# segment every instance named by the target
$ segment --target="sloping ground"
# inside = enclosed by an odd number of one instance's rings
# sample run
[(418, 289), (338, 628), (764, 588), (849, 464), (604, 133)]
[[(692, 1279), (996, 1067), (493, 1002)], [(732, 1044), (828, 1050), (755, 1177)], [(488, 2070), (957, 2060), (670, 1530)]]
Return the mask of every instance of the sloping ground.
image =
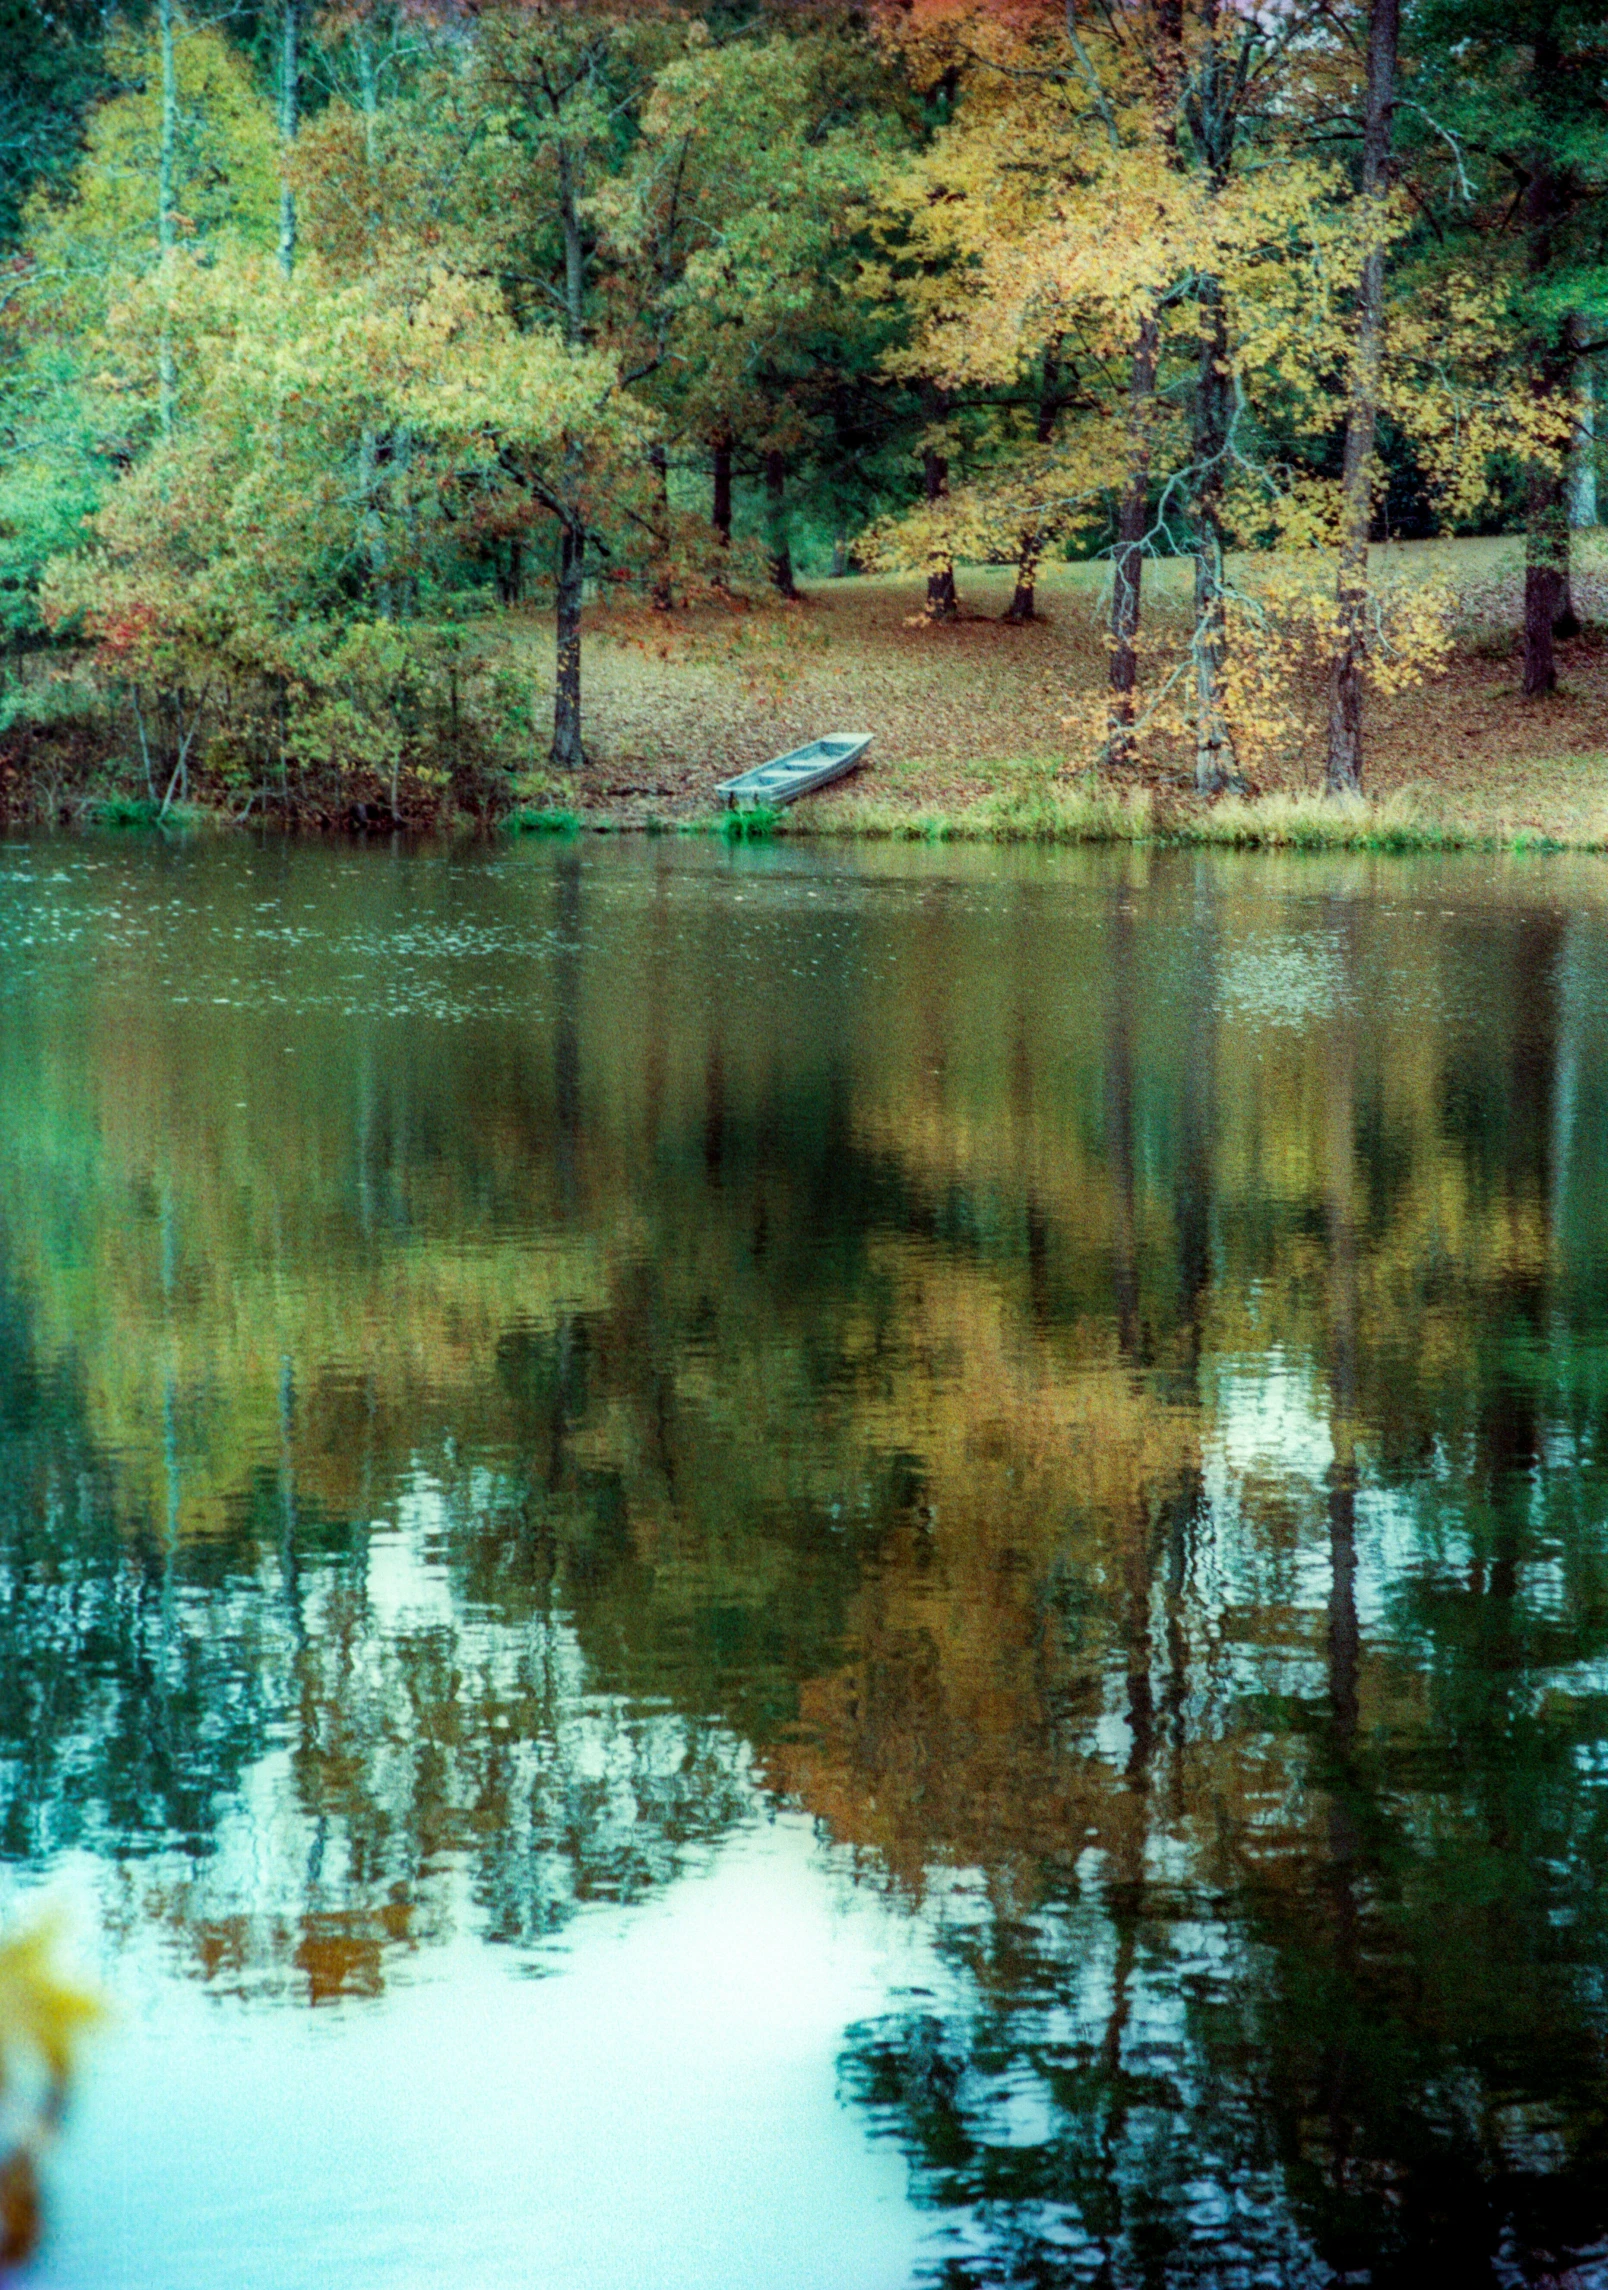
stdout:
[[(1010, 784), (1025, 761), (1076, 777), (1086, 761), (1086, 736), (1079, 728), (1104, 681), (1103, 566), (1048, 566), (1040, 582), (1041, 622), (1014, 628), (1001, 621), (1013, 584), (1009, 568), (971, 569), (960, 576), (965, 617), (950, 626), (922, 623), (920, 579), (854, 579), (813, 584), (801, 606), (703, 607), (665, 617), (613, 608), (591, 616), (586, 667), (587, 736), (595, 758), (578, 790), (553, 796), (626, 823), (707, 810), (716, 780), (828, 729), (871, 729), (876, 743), (850, 794), (812, 799), (840, 820), (855, 802), (950, 814)], [(1543, 702), (1524, 702), (1518, 688), (1519, 557), (1517, 543), (1474, 541), (1394, 548), (1389, 555), (1408, 571), (1451, 572), (1464, 596), (1461, 644), (1448, 671), (1411, 693), (1370, 703), (1368, 764), (1371, 794), (1413, 797), (1438, 819), (1476, 835), (1533, 831), (1572, 840), (1603, 833), (1608, 794), (1608, 559), (1593, 540), (1582, 553), (1576, 595), (1588, 632), (1560, 648), (1561, 690)], [(1254, 766), (1260, 793), (1315, 791), (1321, 779), (1322, 676), (1309, 674), (1298, 694), (1305, 722), (1281, 755)], [(1183, 636), (1187, 567), (1174, 563), (1147, 569), (1147, 622), (1161, 659)], [(1189, 807), (1184, 756), (1159, 743), (1143, 774), (1166, 806)], [(541, 686), (549, 679), (550, 625), (534, 616), (518, 639)]]
[[(855, 777), (799, 804), (786, 817), (790, 831), (1132, 835), (1158, 827), (1229, 840), (1284, 840), (1550, 840), (1608, 848), (1608, 539), (1594, 533), (1578, 549), (1574, 601), (1587, 632), (1560, 648), (1561, 689), (1540, 703), (1519, 695), (1520, 545), (1515, 541), (1463, 541), (1392, 547), (1389, 572), (1445, 579), (1458, 597), (1457, 645), (1447, 670), (1408, 694), (1369, 699), (1367, 793), (1392, 808), (1389, 822), (1316, 803), (1324, 747), (1325, 662), (1271, 655), (1292, 705), (1279, 747), (1241, 760), (1261, 808), (1199, 805), (1183, 740), (1150, 739), (1138, 774), (1088, 778), (1105, 706), (1107, 566), (1055, 564), (1042, 572), (1037, 623), (1007, 626), (1012, 568), (964, 568), (958, 622), (927, 623), (919, 577), (813, 582), (800, 604), (740, 595), (663, 615), (618, 601), (589, 608), (584, 670), (585, 733), (592, 760), (576, 783), (544, 768), (554, 668), (552, 617), (536, 610), (473, 623), (485, 660), (529, 694), (530, 717), (477, 761), (487, 823), (501, 815), (507, 769), (528, 812), (576, 811), (596, 827), (712, 819), (717, 781), (827, 730), (869, 730), (875, 744)], [(147, 818), (147, 788), (88, 665), (48, 662), (37, 680), (75, 703), (14, 724), (0, 740), (0, 820)], [(1147, 567), (1144, 604), (1145, 678), (1151, 689), (1183, 660), (1189, 625), (1189, 565), (1175, 561)], [(287, 825), (383, 826), (391, 817), (382, 780), (356, 765), (298, 794)], [(198, 747), (190, 817), (245, 818), (259, 804), (222, 741)], [(404, 782), (403, 823), (426, 832), (454, 817), (441, 772)], [(1290, 569), (1261, 556), (1238, 567), (1248, 585)], [(259, 817), (284, 817), (266, 794)]]

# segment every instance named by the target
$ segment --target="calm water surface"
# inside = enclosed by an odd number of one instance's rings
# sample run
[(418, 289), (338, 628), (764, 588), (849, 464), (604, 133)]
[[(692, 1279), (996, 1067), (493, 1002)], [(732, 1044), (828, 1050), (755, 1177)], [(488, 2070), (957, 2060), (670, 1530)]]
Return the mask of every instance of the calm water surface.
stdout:
[(1608, 2285), (1608, 877), (1597, 866), (579, 845), (460, 855), (123, 843), (0, 843), (0, 1890), (74, 1897), (120, 2005), (58, 2159), (41, 2289), (909, 2290), (909, 2286)]

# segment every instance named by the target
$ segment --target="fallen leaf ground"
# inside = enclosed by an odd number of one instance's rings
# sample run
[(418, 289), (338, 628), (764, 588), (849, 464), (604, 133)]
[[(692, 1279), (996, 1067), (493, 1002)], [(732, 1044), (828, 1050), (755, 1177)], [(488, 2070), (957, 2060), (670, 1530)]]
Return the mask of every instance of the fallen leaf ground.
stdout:
[[(1007, 567), (962, 572), (963, 618), (949, 625), (921, 623), (918, 577), (815, 582), (797, 607), (738, 599), (663, 615), (614, 606), (589, 613), (585, 703), (591, 761), (577, 784), (532, 779), (531, 795), (622, 826), (708, 813), (718, 780), (828, 729), (869, 729), (876, 743), (850, 788), (802, 804), (789, 823), (851, 824), (855, 805), (952, 815), (1025, 774), (1078, 778), (1086, 761), (1066, 720), (1099, 691), (1105, 671), (1100, 565), (1047, 566), (1039, 586), (1040, 622), (1015, 628), (1002, 621), (1014, 577)], [(1367, 788), (1374, 797), (1409, 797), (1429, 815), (1466, 835), (1533, 833), (1569, 842), (1608, 835), (1608, 553), (1591, 540), (1579, 554), (1575, 598), (1587, 632), (1560, 648), (1560, 690), (1532, 703), (1519, 695), (1518, 631), (1522, 581), (1517, 543), (1472, 541), (1393, 549), (1393, 558), (1454, 575), (1470, 601), (1459, 647), (1447, 671), (1407, 695), (1372, 700), (1368, 721)], [(1321, 685), (1302, 696), (1309, 729), (1280, 760), (1255, 770), (1258, 793), (1314, 792), (1321, 778)], [(1187, 567), (1168, 563), (1147, 570), (1146, 615), (1162, 646), (1183, 634)], [(1143, 770), (1164, 812), (1191, 808), (1180, 756), (1161, 746)], [(514, 638), (539, 687), (550, 678), (551, 623), (534, 614)]]

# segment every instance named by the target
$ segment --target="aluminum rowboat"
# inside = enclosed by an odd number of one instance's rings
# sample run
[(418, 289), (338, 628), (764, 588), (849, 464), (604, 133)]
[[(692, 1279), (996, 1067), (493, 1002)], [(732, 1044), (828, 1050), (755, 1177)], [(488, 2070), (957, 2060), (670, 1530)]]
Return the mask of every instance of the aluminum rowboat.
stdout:
[(853, 769), (871, 743), (872, 733), (844, 733), (822, 737), (719, 784), (716, 791), (733, 808), (782, 805), (832, 782)]

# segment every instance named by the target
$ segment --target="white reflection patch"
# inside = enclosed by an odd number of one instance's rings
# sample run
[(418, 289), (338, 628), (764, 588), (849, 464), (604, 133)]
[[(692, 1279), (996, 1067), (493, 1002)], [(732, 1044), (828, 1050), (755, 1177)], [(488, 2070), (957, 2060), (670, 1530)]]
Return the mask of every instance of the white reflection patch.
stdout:
[(1341, 943), (1332, 936), (1307, 933), (1298, 938), (1264, 936), (1252, 939), (1230, 955), (1223, 969), (1220, 989), (1224, 1008), (1272, 1025), (1301, 1025), (1343, 1007), (1349, 998)]

